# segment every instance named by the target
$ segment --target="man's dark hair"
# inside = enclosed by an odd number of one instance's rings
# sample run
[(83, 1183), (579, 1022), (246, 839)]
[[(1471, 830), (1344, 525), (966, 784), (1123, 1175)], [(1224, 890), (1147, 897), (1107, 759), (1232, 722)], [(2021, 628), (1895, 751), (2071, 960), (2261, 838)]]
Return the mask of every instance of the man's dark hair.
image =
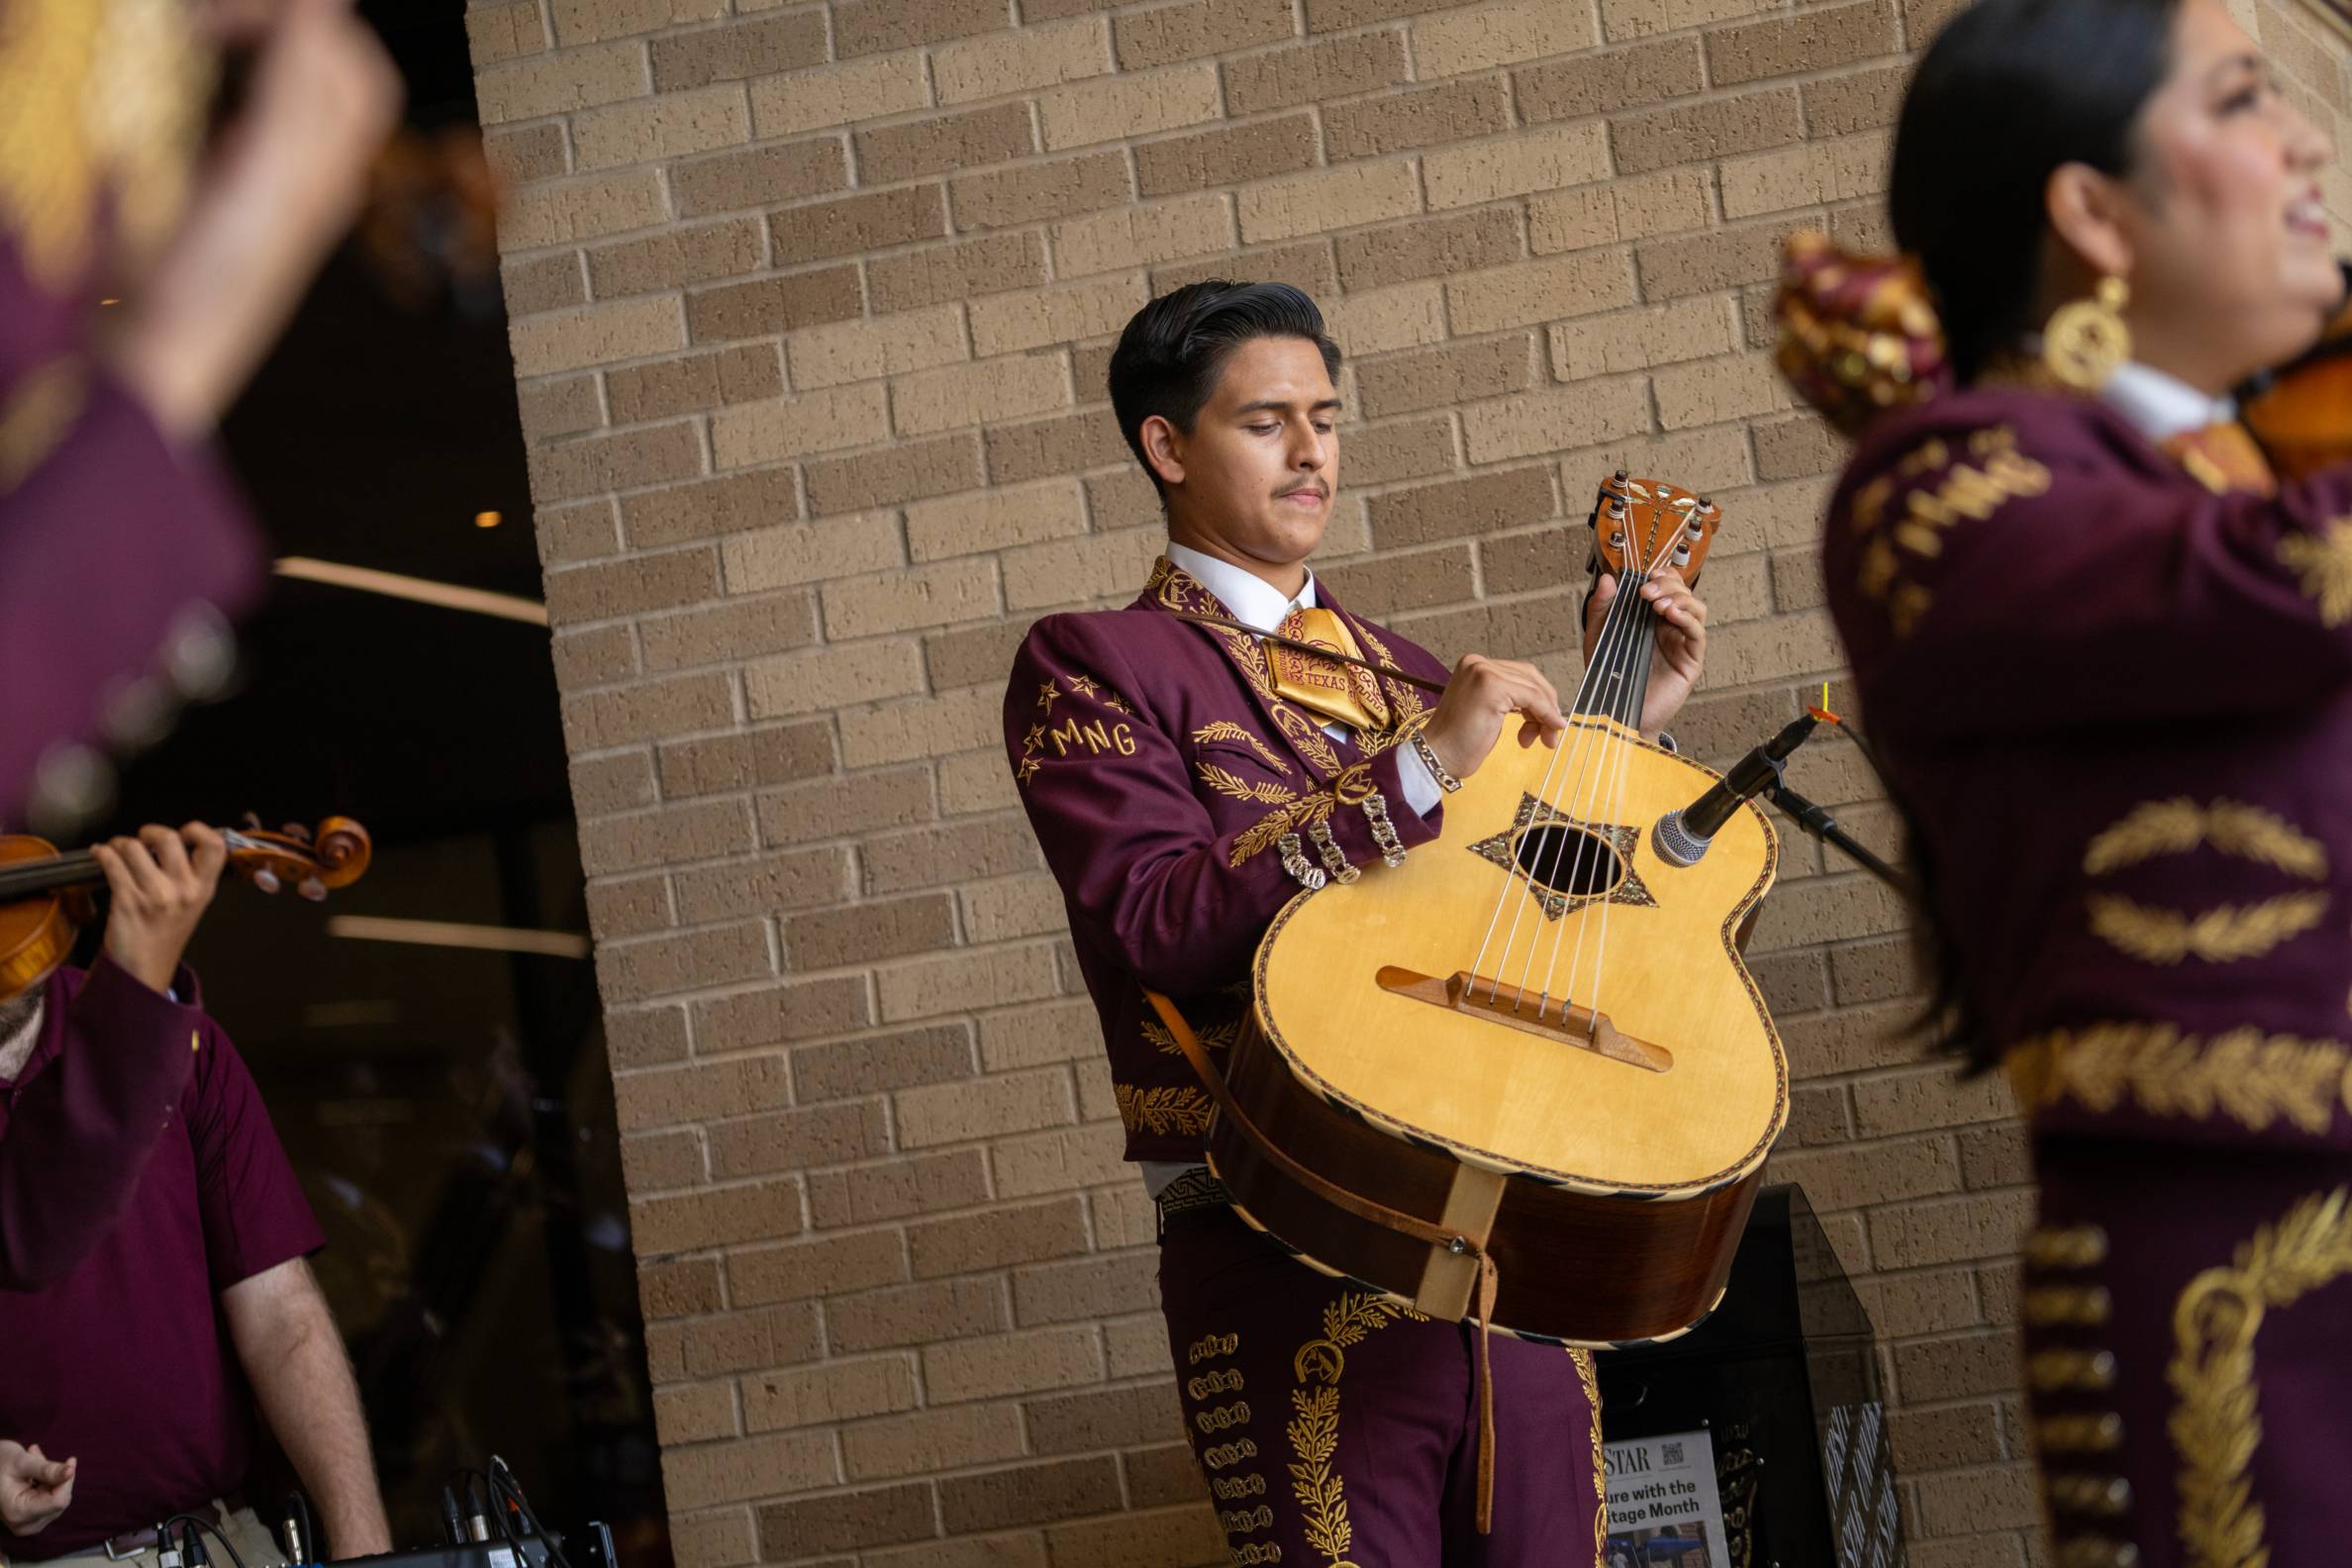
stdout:
[(1262, 338), (1296, 338), (1315, 343), (1335, 386), (1342, 357), (1311, 296), (1290, 284), (1209, 280), (1186, 285), (1150, 301), (1128, 322), (1109, 362), (1109, 390), (1122, 434), (1165, 500), (1165, 486), (1145, 458), (1140, 434), (1144, 421), (1157, 414), (1186, 435), (1214, 392), (1226, 360), (1243, 343)]

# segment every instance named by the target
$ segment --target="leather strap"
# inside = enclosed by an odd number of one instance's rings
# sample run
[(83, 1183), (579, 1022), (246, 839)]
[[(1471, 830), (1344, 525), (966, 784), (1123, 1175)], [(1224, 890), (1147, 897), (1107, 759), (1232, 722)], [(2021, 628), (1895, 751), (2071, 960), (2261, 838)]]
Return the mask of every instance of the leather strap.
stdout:
[(1480, 1438), (1477, 1475), (1477, 1526), (1481, 1534), (1491, 1533), (1495, 1435), (1490, 1348), (1493, 1309), (1499, 1289), (1499, 1268), (1484, 1242), (1375, 1202), (1339, 1186), (1295, 1160), (1252, 1123), (1173, 1002), (1163, 994), (1147, 990), (1144, 995), (1223, 1115), (1284, 1176), (1327, 1204), (1357, 1218), (1450, 1252), (1475, 1257), (1479, 1271), (1478, 1300), (1479, 1337), (1477, 1369)]
[(1261, 630), (1227, 618), (1194, 612), (1170, 612), (1176, 620), (1240, 632), (1269, 643), (1303, 651), (1321, 658), (1358, 667), (1431, 692), (1442, 693), (1446, 688), (1446, 682), (1415, 674), (1300, 639)]

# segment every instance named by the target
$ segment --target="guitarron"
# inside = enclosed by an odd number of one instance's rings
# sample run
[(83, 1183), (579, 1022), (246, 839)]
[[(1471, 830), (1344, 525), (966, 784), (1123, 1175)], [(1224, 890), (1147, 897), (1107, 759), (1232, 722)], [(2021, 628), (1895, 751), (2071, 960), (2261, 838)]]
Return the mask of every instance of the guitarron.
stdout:
[(1603, 484), (1593, 518), (1601, 556), (1621, 582), (1557, 749), (1503, 742), (1445, 803), (1442, 834), (1386, 873), (1301, 895), (1276, 918), (1254, 957), (1254, 1012), (1219, 1073), (1163, 999), (1155, 998), (1220, 1104), (1207, 1155), (1243, 1218), (1323, 1271), (1348, 1276), (1431, 1315), (1542, 1339), (1602, 1346), (1673, 1337), (1714, 1310), (1789, 1099), (1785, 1053), (1737, 942), (1777, 869), (1777, 834), (1753, 803), (1742, 805), (1691, 866), (1663, 859), (1651, 841), (1658, 820), (1700, 797), (1719, 775), (1643, 737), (1637, 726), (1654, 648), (1655, 619), (1638, 587), (1670, 562), (1695, 578), (1720, 518), (1714, 506), (1674, 486), (1618, 475)]

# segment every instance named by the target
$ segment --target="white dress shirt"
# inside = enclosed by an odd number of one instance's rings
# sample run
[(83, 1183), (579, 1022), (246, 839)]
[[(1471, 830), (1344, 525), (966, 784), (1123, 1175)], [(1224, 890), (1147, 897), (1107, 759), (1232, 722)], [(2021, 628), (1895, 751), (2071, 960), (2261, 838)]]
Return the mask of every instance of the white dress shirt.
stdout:
[(2167, 372), (2133, 361), (2118, 366), (2101, 392), (2099, 398), (2155, 443), (2236, 419), (2237, 411), (2235, 400), (2210, 396)]

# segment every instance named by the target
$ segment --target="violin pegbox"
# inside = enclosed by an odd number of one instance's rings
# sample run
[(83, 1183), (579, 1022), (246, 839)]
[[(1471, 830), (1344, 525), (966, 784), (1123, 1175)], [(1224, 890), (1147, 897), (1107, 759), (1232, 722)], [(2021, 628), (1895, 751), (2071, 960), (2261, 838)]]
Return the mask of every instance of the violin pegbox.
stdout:
[(366, 830), (352, 819), (326, 817), (314, 831), (296, 823), (274, 832), (261, 828), (257, 816), (247, 813), (241, 828), (224, 833), (229, 846), (229, 865), (261, 892), (273, 895), (290, 881), (298, 895), (313, 902), (323, 901), (331, 889), (345, 887), (362, 876), (371, 859), (372, 843)]
[(1621, 468), (1600, 486), (1591, 522), (1596, 534), (1596, 549), (1604, 569), (1622, 578), (1630, 557), (1636, 570), (1666, 564), (1677, 568), (1689, 583), (1696, 584), (1720, 520), (1720, 510), (1711, 500), (1664, 481), (1632, 478)]

